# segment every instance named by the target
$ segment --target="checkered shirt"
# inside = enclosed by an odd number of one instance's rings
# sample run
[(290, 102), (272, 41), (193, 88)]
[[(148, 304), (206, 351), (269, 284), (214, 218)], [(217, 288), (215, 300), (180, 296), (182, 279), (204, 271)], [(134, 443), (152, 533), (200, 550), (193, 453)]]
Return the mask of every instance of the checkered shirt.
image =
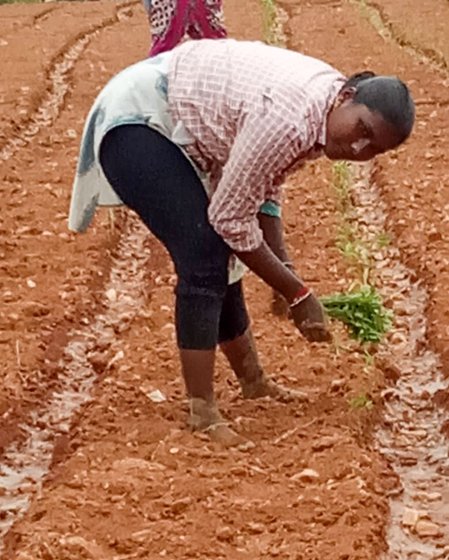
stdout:
[(187, 133), (185, 149), (202, 171), (210, 172), (212, 179), (212, 192), (208, 220), (234, 251), (252, 251), (259, 247), (263, 239), (257, 218), (258, 209), (267, 199), (280, 203), (280, 188), (286, 174), (304, 161), (321, 155), (326, 136), (326, 124), (327, 116), (345, 80), (342, 74), (325, 63), (292, 51), (268, 46), (258, 42), (243, 42), (229, 39), (193, 41), (187, 42), (173, 50), (168, 75), (168, 96), (170, 111), (175, 124)]

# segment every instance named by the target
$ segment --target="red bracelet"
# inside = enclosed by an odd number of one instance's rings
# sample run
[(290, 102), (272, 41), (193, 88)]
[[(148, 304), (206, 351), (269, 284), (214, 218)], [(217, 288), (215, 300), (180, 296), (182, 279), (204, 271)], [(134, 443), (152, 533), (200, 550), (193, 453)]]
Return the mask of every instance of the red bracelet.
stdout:
[(290, 303), (290, 308), (292, 308), (296, 306), (302, 302), (310, 296), (312, 292), (306, 286), (302, 286), (298, 291), (295, 296), (291, 304)]

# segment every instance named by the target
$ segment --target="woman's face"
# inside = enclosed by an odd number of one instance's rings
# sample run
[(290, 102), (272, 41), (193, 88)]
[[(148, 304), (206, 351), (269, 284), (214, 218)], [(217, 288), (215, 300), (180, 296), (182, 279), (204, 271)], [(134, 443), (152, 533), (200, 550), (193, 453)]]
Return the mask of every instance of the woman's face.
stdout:
[(328, 116), (327, 124), (326, 143), (323, 151), (330, 160), (366, 161), (378, 155), (396, 147), (401, 143), (399, 135), (393, 126), (384, 120), (381, 114), (371, 110), (365, 105), (352, 101), (355, 90), (350, 89), (343, 92)]

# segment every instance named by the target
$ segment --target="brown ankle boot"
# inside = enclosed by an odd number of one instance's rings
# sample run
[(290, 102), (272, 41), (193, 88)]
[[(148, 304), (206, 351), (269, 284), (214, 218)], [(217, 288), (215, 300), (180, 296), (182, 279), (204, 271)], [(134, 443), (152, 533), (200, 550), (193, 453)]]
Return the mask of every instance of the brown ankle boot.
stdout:
[(242, 389), (243, 397), (247, 399), (253, 399), (265, 397), (270, 397), (285, 402), (294, 400), (303, 401), (308, 400), (307, 395), (304, 393), (286, 388), (266, 376), (260, 364), (253, 336), (250, 327), (246, 332), (235, 340), (222, 344), (221, 347), (238, 379)]
[(190, 408), (189, 426), (194, 430), (203, 430), (210, 427), (211, 425), (224, 424), (225, 422), (218, 409), (214, 401), (210, 401), (200, 398), (191, 398), (189, 402)]
[(254, 399), (266, 397), (273, 398), (281, 402), (290, 402), (294, 401), (303, 402), (307, 402), (309, 399), (307, 394), (300, 391), (287, 388), (271, 379), (264, 376), (262, 376), (259, 380), (246, 382), (245, 380), (239, 380), (242, 388), (242, 394), (245, 399)]
[(201, 398), (190, 398), (190, 414), (189, 423), (191, 428), (195, 431), (200, 431), (208, 435), (212, 441), (226, 447), (236, 447), (242, 450), (247, 450), (254, 447), (253, 443), (236, 433), (226, 422), (220, 413), (215, 403)]

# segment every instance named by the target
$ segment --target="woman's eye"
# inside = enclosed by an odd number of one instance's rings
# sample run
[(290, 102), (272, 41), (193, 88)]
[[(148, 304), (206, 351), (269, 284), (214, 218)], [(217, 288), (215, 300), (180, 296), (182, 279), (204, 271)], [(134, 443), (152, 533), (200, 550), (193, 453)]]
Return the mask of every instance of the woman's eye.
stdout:
[(363, 138), (370, 138), (371, 136), (371, 131), (362, 120), (359, 123), (359, 129), (361, 133)]

